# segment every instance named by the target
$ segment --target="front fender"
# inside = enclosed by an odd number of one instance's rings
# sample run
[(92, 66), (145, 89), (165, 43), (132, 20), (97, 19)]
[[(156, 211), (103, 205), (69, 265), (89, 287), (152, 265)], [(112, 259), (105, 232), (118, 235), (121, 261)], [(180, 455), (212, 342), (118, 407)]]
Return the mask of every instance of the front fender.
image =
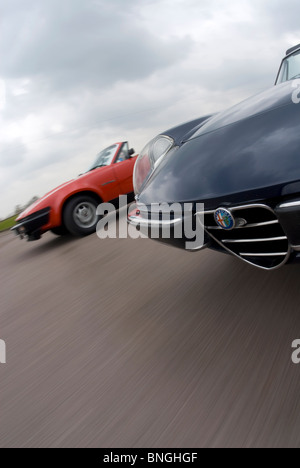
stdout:
[(79, 195), (82, 193), (89, 193), (96, 198), (99, 199), (99, 204), (103, 199), (103, 195), (100, 190), (96, 190), (92, 188), (85, 188), (81, 187), (65, 194), (62, 198), (56, 198), (51, 205), (51, 223), (55, 226), (61, 226), (62, 222), (63, 209), (68, 200), (77, 195)]

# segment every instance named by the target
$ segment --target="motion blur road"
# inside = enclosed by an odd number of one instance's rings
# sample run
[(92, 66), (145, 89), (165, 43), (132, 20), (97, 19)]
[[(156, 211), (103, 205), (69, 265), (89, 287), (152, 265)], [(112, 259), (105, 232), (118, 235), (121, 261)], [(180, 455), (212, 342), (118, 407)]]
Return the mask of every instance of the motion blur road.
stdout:
[(146, 447), (150, 448), (247, 447), (294, 447), (300, 445), (300, 367), (291, 363), (292, 341), (300, 337), (300, 266), (292, 265), (275, 272), (262, 272), (233, 258), (208, 251), (192, 254), (163, 246), (149, 240), (101, 240), (95, 235), (83, 239), (57, 238), (48, 232), (40, 242), (30, 243), (22, 242), (10, 233), (0, 235), (1, 274), (0, 291), (0, 336), (7, 344), (7, 365), (0, 364), (0, 447)]

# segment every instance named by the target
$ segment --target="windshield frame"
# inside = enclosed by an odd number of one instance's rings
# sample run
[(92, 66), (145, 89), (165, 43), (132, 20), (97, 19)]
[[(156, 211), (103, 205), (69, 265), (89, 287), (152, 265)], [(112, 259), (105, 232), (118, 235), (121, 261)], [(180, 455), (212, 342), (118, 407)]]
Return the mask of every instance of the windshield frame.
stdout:
[[(120, 143), (116, 143), (107, 147), (98, 153), (93, 163), (85, 173), (91, 172), (91, 171), (101, 167), (106, 167), (112, 165), (115, 160), (120, 148)], [(110, 150), (112, 154), (105, 154), (109, 152)]]
[(300, 54), (300, 48), (299, 48), (288, 55), (282, 60), (277, 76), (276, 80), (275, 85), (278, 85), (286, 82), (291, 81), (300, 77), (300, 67), (299, 70), (299, 76), (297, 75), (294, 79), (294, 77), (283, 79), (281, 79), (281, 77), (284, 72), (284, 67), (286, 67), (286, 73), (288, 73), (288, 66), (289, 66), (288, 62), (292, 57), (299, 56)]

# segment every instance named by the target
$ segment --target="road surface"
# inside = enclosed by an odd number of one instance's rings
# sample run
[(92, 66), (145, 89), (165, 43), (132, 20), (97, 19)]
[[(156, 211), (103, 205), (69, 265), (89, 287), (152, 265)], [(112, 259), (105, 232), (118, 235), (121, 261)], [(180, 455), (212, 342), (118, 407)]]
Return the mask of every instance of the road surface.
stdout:
[(7, 364), (0, 364), (0, 447), (146, 447), (150, 448), (247, 447), (294, 447), (300, 445), (300, 367), (291, 363), (292, 341), (300, 337), (300, 266), (293, 265), (274, 272), (262, 272), (234, 258), (208, 251), (192, 255), (148, 240), (114, 239), (101, 240), (95, 235), (83, 239), (57, 238), (48, 232), (38, 243), (23, 243), (9, 232), (0, 235), (0, 338), (7, 343)]

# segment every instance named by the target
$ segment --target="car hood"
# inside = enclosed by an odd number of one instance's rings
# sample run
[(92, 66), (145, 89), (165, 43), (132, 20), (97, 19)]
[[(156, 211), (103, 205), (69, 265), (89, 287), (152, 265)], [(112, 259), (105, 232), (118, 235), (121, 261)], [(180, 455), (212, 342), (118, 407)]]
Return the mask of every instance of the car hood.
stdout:
[(98, 179), (100, 175), (99, 172), (101, 172), (101, 176), (105, 176), (106, 170), (110, 170), (110, 166), (106, 166), (104, 167), (100, 167), (92, 171), (87, 172), (80, 175), (76, 178), (66, 182), (60, 185), (54, 189), (47, 193), (41, 198), (31, 205), (24, 211), (20, 214), (17, 220), (20, 220), (28, 216), (29, 216), (37, 211), (45, 208), (51, 206), (53, 199), (60, 196), (61, 191), (64, 197), (66, 192), (76, 191), (85, 188), (89, 188), (91, 178), (94, 174)]
[(64, 183), (47, 193), (42, 197), (28, 207), (18, 216), (17, 221), (22, 219), (41, 209), (45, 208), (51, 205), (51, 200), (52, 196), (56, 195), (58, 192), (68, 186), (70, 186), (77, 180), (75, 179), (74, 179)]
[[(257, 199), (288, 194), (287, 185), (292, 184), (295, 191), (295, 182), (300, 181), (300, 104), (296, 105), (292, 100), (292, 93), (294, 89), (290, 82), (272, 88), (212, 118), (199, 129), (175, 152), (166, 157), (164, 162), (153, 175), (140, 196), (140, 201), (145, 204), (167, 202), (174, 202), (207, 201), (209, 205), (223, 201), (229, 203), (234, 200)], [(239, 194), (236, 198), (233, 194)]]
[(292, 103), (292, 93), (296, 90), (292, 86), (292, 82), (286, 82), (280, 85), (275, 86), (247, 99), (244, 101), (222, 112), (217, 114), (207, 122), (197, 131), (188, 138), (191, 139), (216, 130), (225, 126), (233, 124), (244, 119), (250, 118), (260, 114), (266, 113), (278, 108), (284, 107)]
[[(87, 172), (78, 176), (77, 178), (68, 181), (60, 185), (47, 193), (42, 197), (23, 211), (16, 220), (22, 219), (41, 209), (51, 206), (51, 204), (53, 197), (56, 197), (60, 194), (58, 193), (66, 190), (64, 189), (69, 189), (71, 193), (73, 188), (77, 188), (79, 183), (84, 185), (84, 179), (90, 176), (91, 172)], [(97, 169), (103, 171), (105, 167)]]

